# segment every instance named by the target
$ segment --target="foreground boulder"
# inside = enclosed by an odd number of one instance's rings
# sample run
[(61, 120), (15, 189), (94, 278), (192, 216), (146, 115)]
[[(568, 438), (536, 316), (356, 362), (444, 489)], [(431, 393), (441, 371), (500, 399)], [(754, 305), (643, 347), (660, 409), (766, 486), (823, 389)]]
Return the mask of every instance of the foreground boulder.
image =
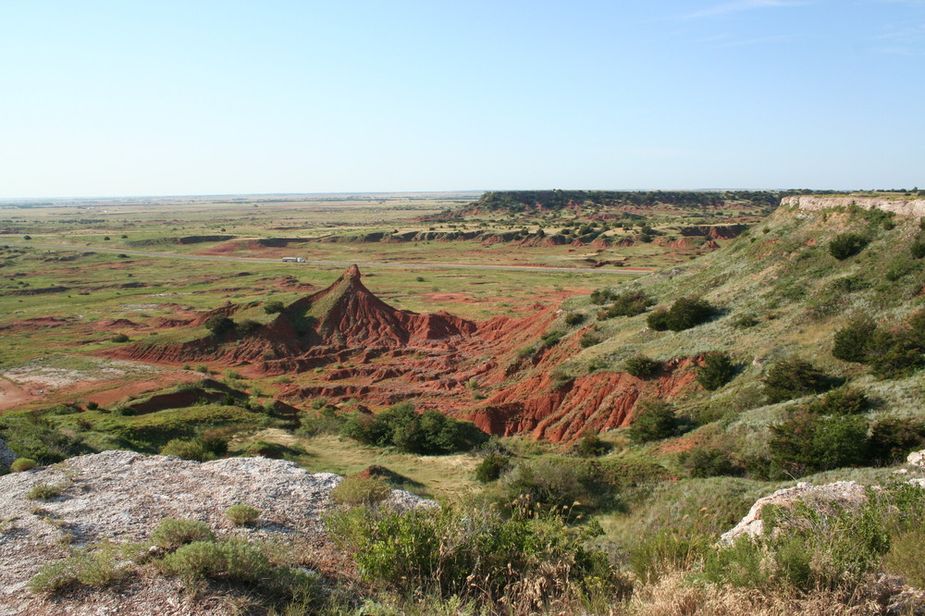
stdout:
[(867, 495), (865, 487), (853, 481), (841, 481), (817, 486), (804, 482), (799, 483), (795, 486), (778, 490), (770, 495), (757, 500), (743, 519), (735, 526), (720, 537), (720, 545), (730, 545), (743, 535), (754, 538), (761, 536), (764, 531), (763, 510), (768, 506), (791, 508), (800, 503), (821, 512), (833, 512), (846, 508), (856, 508), (866, 501)]
[[(0, 615), (15, 614), (117, 613), (146, 614), (194, 614), (223, 613), (189, 601), (175, 581), (160, 579), (135, 581), (131, 587), (114, 592), (101, 591), (54, 602), (30, 592), (26, 583), (45, 564), (67, 557), (70, 548), (107, 542), (146, 541), (163, 518), (186, 518), (204, 521), (218, 534), (310, 545), (317, 550), (332, 550), (325, 537), (321, 516), (331, 507), (330, 493), (342, 477), (328, 473), (312, 474), (290, 462), (263, 458), (232, 458), (202, 463), (125, 451), (110, 451), (76, 457), (54, 466), (0, 477), (0, 523)], [(260, 511), (259, 521), (251, 527), (237, 528), (227, 519), (225, 511), (234, 504), (246, 504)], [(386, 503), (401, 510), (430, 502), (394, 489)], [(36, 487), (52, 486), (52, 495), (36, 499)]]

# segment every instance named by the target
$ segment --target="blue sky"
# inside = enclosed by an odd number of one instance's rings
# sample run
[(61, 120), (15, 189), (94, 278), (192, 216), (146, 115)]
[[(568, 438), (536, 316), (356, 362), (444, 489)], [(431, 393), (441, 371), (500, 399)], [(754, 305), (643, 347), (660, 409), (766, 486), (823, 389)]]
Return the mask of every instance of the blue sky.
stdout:
[(634, 188), (783, 187), (838, 188), (925, 186), (925, 0), (687, 0), (382, 2), (80, 1), (9, 0), (0, 4), (0, 197), (556, 188)]

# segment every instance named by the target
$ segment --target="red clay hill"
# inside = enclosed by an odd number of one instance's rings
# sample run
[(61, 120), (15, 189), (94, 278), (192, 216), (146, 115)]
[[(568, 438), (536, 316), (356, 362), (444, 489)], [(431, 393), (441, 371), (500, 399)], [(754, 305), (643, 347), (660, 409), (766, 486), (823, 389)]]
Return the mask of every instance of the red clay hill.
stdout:
[[(151, 362), (183, 363), (202, 362), (232, 366), (263, 375), (291, 374), (293, 382), (277, 392), (278, 399), (299, 406), (321, 397), (329, 401), (353, 400), (368, 406), (384, 406), (408, 399), (420, 410), (433, 409), (470, 420), (489, 433), (506, 435), (526, 433), (554, 441), (573, 440), (585, 432), (619, 427), (631, 421), (637, 400), (643, 397), (672, 398), (694, 382), (693, 360), (671, 361), (660, 378), (642, 381), (622, 372), (599, 371), (572, 379), (553, 378), (557, 366), (580, 351), (580, 330), (550, 346), (539, 343), (558, 317), (558, 306), (535, 304), (531, 315), (520, 319), (504, 316), (477, 323), (446, 313), (422, 314), (390, 307), (362, 284), (360, 271), (354, 264), (330, 286), (293, 302), (267, 325), (236, 329), (183, 343), (127, 346), (116, 353), (121, 357)], [(224, 306), (209, 314), (233, 315), (234, 307)], [(531, 346), (536, 350), (530, 354), (521, 351)]]

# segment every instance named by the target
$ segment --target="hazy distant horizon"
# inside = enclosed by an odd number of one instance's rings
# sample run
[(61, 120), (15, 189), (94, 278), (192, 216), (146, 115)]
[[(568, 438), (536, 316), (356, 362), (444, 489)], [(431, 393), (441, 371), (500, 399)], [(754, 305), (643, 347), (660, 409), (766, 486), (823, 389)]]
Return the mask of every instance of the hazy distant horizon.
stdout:
[(851, 192), (916, 190), (918, 186), (883, 186), (862, 188), (764, 187), (659, 188), (509, 188), (462, 190), (424, 190), (376, 191), (299, 192), (261, 193), (171, 194), (131, 195), (88, 195), (64, 196), (0, 197), (0, 205), (13, 205), (17, 203), (40, 202), (122, 201), (143, 200), (181, 200), (238, 199), (242, 200), (316, 198), (381, 197), (420, 196), (430, 195), (443, 197), (452, 196), (469, 197), (478, 196), (488, 192), (545, 191), (549, 190), (619, 192), (712, 192), (760, 191), (777, 192), (808, 190), (822, 192)]
[(562, 190), (566, 191), (637, 192), (759, 192), (763, 191), (776, 192), (807, 190), (818, 192), (853, 192), (919, 190), (919, 186), (879, 186), (858, 188), (780, 187), (723, 187), (689, 188), (565, 188), (554, 187), (470, 189), (471, 190), (412, 190), (378, 191), (288, 192), (173, 194), (94, 195), (37, 196), (17, 197), (0, 197), (0, 205), (34, 202), (128, 201), (137, 200), (185, 200), (233, 199), (248, 200), (273, 199), (322, 198), (425, 196), (429, 195), (445, 197), (450, 196), (478, 196), (488, 192), (506, 192)]

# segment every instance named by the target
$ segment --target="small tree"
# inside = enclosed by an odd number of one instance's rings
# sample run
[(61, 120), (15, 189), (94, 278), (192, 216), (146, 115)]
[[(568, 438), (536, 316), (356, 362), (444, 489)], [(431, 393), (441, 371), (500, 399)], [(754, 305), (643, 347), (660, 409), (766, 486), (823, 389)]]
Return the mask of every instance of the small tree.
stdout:
[(856, 415), (866, 412), (870, 407), (870, 400), (863, 392), (847, 386), (843, 386), (828, 393), (813, 401), (806, 407), (809, 412), (819, 415)]
[(647, 320), (649, 327), (658, 331), (670, 330), (675, 331), (680, 331), (692, 328), (708, 321), (716, 315), (718, 309), (705, 300), (693, 298), (680, 298), (667, 310), (663, 309), (657, 310), (650, 314)]
[(642, 379), (651, 379), (658, 375), (662, 368), (662, 363), (658, 361), (641, 354), (629, 358), (624, 365), (625, 371), (635, 377)]
[(283, 312), (285, 307), (282, 301), (275, 300), (268, 302), (264, 305), (264, 310), (266, 314), (275, 314)]
[(582, 457), (597, 457), (608, 453), (612, 448), (611, 444), (603, 440), (596, 434), (585, 434), (580, 440), (576, 442), (571, 451), (575, 454)]
[(736, 367), (731, 358), (726, 352), (711, 352), (704, 355), (704, 363), (698, 371), (697, 378), (698, 382), (706, 389), (712, 391), (718, 389), (733, 379), (736, 372)]
[(872, 338), (877, 330), (876, 323), (869, 317), (863, 316), (856, 318), (844, 327), (836, 331), (834, 336), (832, 353), (834, 357), (845, 361), (862, 363), (866, 362)]
[(475, 479), (481, 483), (489, 483), (495, 481), (501, 477), (501, 475), (509, 469), (511, 465), (509, 457), (499, 452), (489, 452), (482, 459), (476, 467), (475, 472)]
[(859, 234), (853, 233), (847, 233), (836, 236), (829, 244), (829, 251), (832, 256), (839, 260), (844, 260), (859, 253), (866, 247), (869, 242), (867, 238)]
[(925, 255), (925, 240), (918, 238), (913, 242), (910, 248), (911, 255), (916, 259), (922, 259)]
[(809, 394), (825, 392), (836, 385), (837, 381), (808, 362), (798, 358), (790, 358), (778, 362), (770, 368), (764, 379), (765, 392), (771, 402), (778, 402), (804, 396)]
[(799, 410), (783, 423), (771, 428), (772, 434), (769, 447), (773, 475), (780, 478), (801, 476), (809, 473), (843, 467), (864, 464), (867, 458), (867, 422), (860, 416), (820, 416)]
[(925, 447), (925, 423), (918, 419), (907, 418), (887, 417), (877, 422), (872, 426), (869, 441), (869, 450), (872, 464), (885, 465), (895, 464), (904, 460), (909, 452)]
[(662, 402), (643, 403), (628, 430), (628, 435), (631, 440), (637, 443), (644, 443), (671, 437), (676, 435), (680, 426), (680, 423), (673, 409), (669, 404)]
[(571, 326), (581, 324), (585, 319), (585, 315), (579, 312), (570, 312), (566, 314), (565, 319), (566, 324)]
[(213, 315), (206, 320), (204, 324), (205, 326), (214, 336), (219, 336), (235, 330), (235, 322), (229, 317), (221, 315)]
[(732, 459), (727, 451), (720, 449), (708, 449), (700, 447), (692, 450), (681, 460), (688, 469), (692, 477), (704, 478), (716, 476), (732, 476), (741, 474), (742, 470)]
[(647, 316), (647, 325), (652, 329), (656, 331), (667, 331), (670, 327), (670, 317), (667, 309), (662, 308), (654, 311)]

